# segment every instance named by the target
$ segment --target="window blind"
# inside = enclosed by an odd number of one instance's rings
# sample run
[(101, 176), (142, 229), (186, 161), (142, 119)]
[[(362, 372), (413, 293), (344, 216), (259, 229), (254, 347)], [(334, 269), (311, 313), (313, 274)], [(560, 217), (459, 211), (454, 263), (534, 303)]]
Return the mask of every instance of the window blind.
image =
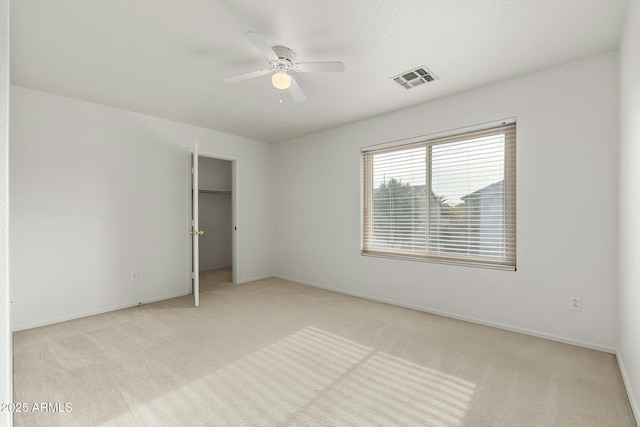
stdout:
[(506, 123), (488, 128), (446, 136), (414, 143), (376, 149), (363, 149), (363, 235), (362, 250), (364, 254), (396, 256), (446, 262), (490, 266), (512, 269), (516, 267), (516, 216), (515, 149), (516, 123)]

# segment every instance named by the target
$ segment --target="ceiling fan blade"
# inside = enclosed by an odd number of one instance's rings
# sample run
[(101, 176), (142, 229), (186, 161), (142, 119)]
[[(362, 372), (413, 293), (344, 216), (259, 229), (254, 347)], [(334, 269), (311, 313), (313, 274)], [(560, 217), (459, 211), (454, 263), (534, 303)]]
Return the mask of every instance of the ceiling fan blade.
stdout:
[(258, 70), (237, 75), (228, 77), (224, 79), (225, 82), (230, 83), (249, 79), (261, 76), (269, 73), (273, 70), (271, 69), (261, 69), (263, 70)]
[(291, 75), (291, 85), (288, 89), (295, 102), (302, 102), (306, 100), (306, 98), (304, 94), (297, 83), (295, 79)]
[(329, 61), (327, 62), (315, 62), (297, 63), (295, 70), (301, 72), (343, 72), (345, 68), (344, 62), (338, 61)]
[(268, 60), (272, 61), (276, 61), (279, 59), (278, 56), (269, 44), (261, 34), (254, 32), (246, 32), (247, 36), (250, 40), (260, 51)]

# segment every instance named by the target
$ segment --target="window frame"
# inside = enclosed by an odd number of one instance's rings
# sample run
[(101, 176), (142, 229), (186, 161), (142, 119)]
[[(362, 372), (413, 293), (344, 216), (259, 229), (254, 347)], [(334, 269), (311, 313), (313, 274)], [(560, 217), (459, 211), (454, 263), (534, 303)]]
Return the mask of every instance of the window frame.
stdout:
[[(427, 135), (363, 147), (361, 149), (361, 256), (368, 256), (427, 262), (516, 271), (517, 263), (516, 190), (516, 146), (517, 134), (516, 117), (498, 121)], [(505, 133), (504, 160), (504, 201), (503, 206), (505, 218), (504, 236), (502, 241), (505, 248), (505, 255), (497, 260), (487, 256), (457, 255), (440, 252), (430, 252), (429, 247), (431, 240), (429, 233), (429, 221), (432, 161), (431, 156), (432, 146), (451, 142), (469, 140), (476, 137), (501, 133)], [(375, 154), (405, 150), (425, 146), (427, 160), (425, 182), (427, 195), (425, 199), (426, 245), (423, 253), (409, 253), (402, 249), (373, 247), (371, 243), (373, 236), (373, 191), (374, 193), (372, 159)]]

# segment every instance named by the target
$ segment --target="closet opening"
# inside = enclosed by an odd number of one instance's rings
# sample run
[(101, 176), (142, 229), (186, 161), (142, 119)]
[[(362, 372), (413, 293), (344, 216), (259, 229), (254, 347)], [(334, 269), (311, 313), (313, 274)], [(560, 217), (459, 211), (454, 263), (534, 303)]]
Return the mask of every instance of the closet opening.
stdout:
[(199, 235), (192, 237), (198, 240), (198, 244), (192, 247), (191, 254), (192, 289), (197, 307), (199, 305), (200, 295), (210, 289), (230, 283), (237, 283), (236, 242), (237, 227), (236, 214), (236, 187), (235, 182), (236, 160), (220, 158), (216, 156), (196, 152), (192, 159), (192, 183), (191, 224), (196, 218), (197, 230), (193, 229)]

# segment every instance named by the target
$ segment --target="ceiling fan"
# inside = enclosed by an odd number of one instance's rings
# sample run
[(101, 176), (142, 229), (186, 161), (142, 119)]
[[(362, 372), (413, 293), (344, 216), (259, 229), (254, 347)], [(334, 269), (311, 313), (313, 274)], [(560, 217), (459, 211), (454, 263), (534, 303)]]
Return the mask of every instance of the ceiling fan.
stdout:
[(295, 52), (287, 47), (281, 46), (271, 46), (260, 33), (252, 32), (247, 32), (246, 34), (249, 39), (267, 59), (269, 63), (269, 68), (262, 69), (241, 74), (225, 78), (224, 81), (230, 83), (236, 82), (272, 73), (272, 85), (278, 89), (283, 90), (288, 89), (290, 94), (296, 102), (303, 102), (306, 98), (293, 76), (290, 72), (343, 72), (346, 66), (340, 61), (316, 62), (295, 62)]

